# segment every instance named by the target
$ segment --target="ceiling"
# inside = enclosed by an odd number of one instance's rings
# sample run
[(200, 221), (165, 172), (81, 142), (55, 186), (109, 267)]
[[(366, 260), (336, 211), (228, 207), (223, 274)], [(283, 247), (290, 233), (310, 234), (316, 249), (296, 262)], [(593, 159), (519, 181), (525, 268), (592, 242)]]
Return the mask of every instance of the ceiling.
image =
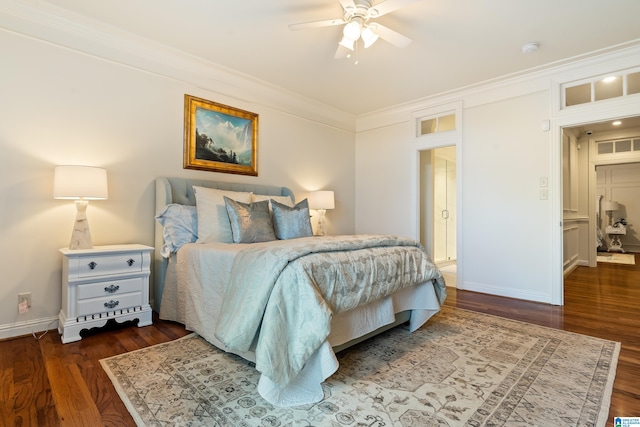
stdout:
[[(275, 85), (280, 86), (354, 115), (358, 115), (471, 85), (561, 63), (568, 58), (584, 57), (620, 44), (640, 45), (640, 0), (420, 0), (379, 18), (378, 22), (412, 39), (412, 43), (406, 48), (397, 48), (382, 40), (365, 50), (359, 46), (356, 65), (354, 59), (333, 59), (341, 34), (342, 26), (290, 31), (287, 24), (343, 17), (339, 0), (112, 0), (99, 2), (82, 0), (41, 0), (35, 3), (55, 10), (66, 17), (87, 22), (100, 21), (100, 28), (120, 33), (124, 30), (200, 57)], [(522, 54), (521, 46), (529, 42), (539, 42), (540, 50), (530, 54)]]
[[(635, 130), (640, 129), (640, 117), (627, 117), (616, 120), (611, 120), (577, 126), (569, 128), (573, 130), (578, 136), (589, 135), (591, 133), (595, 134), (603, 132), (603, 133), (622, 132), (626, 130), (633, 129)], [(621, 122), (617, 125), (614, 125), (613, 122)]]

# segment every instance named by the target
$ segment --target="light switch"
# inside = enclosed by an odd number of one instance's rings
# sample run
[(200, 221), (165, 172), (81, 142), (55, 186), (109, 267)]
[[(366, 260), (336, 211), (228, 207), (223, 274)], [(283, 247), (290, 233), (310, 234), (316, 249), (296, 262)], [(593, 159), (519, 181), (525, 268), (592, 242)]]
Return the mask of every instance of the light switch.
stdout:
[(541, 188), (539, 191), (540, 200), (547, 200), (548, 198), (548, 189), (544, 188)]
[(544, 176), (542, 177), (540, 177), (540, 182), (539, 186), (542, 188), (544, 188), (548, 187), (548, 177)]

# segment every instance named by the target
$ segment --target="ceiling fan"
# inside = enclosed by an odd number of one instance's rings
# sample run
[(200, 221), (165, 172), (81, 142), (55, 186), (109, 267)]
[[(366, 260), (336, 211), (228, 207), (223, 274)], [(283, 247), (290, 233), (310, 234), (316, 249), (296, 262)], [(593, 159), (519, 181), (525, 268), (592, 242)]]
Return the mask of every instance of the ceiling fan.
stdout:
[(377, 18), (419, 0), (384, 0), (374, 5), (372, 0), (339, 0), (343, 10), (343, 17), (341, 18), (290, 24), (288, 29), (295, 30), (343, 25), (343, 36), (338, 45), (335, 58), (341, 58), (349, 56), (349, 52), (354, 50), (357, 40), (362, 39), (365, 48), (370, 47), (380, 38), (398, 47), (404, 48), (412, 42), (409, 38), (374, 21)]

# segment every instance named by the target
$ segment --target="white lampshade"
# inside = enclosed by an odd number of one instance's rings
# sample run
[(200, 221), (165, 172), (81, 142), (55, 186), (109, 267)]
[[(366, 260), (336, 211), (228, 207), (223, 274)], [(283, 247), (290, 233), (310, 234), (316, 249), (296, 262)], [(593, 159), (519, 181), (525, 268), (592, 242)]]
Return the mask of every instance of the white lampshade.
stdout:
[(54, 199), (70, 199), (75, 200), (76, 212), (76, 217), (69, 246), (69, 249), (92, 249), (93, 245), (86, 211), (88, 206), (89, 200), (103, 200), (108, 198), (107, 174), (105, 169), (86, 166), (59, 166), (55, 168), (54, 176), (53, 195)]
[(335, 209), (334, 195), (334, 191), (314, 191), (309, 194), (308, 200), (310, 209), (318, 210), (323, 209)]
[(56, 199), (66, 199), (103, 200), (108, 198), (107, 174), (105, 169), (94, 167), (72, 165), (74, 166), (56, 166), (54, 175), (53, 197)]
[(614, 201), (606, 201), (604, 202), (603, 203), (603, 210), (608, 211), (616, 211), (619, 209), (619, 205), (618, 202)]

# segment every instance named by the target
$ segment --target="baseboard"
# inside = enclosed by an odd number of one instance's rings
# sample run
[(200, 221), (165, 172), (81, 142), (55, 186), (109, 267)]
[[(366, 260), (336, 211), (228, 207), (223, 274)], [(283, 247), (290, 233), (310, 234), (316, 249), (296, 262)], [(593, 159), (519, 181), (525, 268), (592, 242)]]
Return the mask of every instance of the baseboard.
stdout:
[(525, 292), (497, 287), (484, 284), (465, 281), (457, 288), (460, 290), (465, 290), (487, 294), (512, 298), (530, 301), (546, 303), (551, 304), (551, 297), (550, 295)]
[(581, 260), (577, 259), (569, 265), (565, 265), (564, 272), (563, 274), (565, 277), (573, 271), (579, 266), (589, 266), (589, 261), (587, 260)]
[(35, 319), (22, 322), (18, 322), (10, 324), (0, 325), (0, 340), (19, 337), (58, 328), (58, 316), (45, 318)]
[(570, 266), (565, 268), (563, 272), (563, 276), (565, 277), (569, 275), (572, 272), (579, 266), (578, 263), (575, 263)]

